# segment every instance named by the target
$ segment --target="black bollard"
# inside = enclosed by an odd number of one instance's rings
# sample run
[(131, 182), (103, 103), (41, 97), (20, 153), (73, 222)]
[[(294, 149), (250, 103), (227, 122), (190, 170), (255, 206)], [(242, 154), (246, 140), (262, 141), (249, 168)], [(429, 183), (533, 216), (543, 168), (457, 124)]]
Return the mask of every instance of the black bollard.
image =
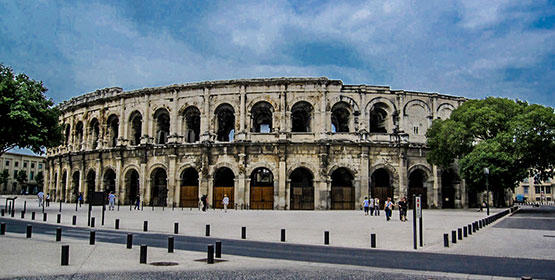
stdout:
[(467, 230), (469, 235), (472, 235), (472, 228), (471, 224), (468, 224), (467, 226)]
[(458, 240), (462, 240), (463, 239), (462, 232), (462, 228), (458, 228), (457, 232), (458, 230)]
[(206, 226), (205, 235), (206, 236), (210, 236), (210, 225), (207, 224)]
[(1, 209), (0, 211), (0, 215), (3, 216), (5, 215), (4, 210), (5, 209)]
[(62, 210), (62, 200), (60, 200), (59, 211), (60, 213)]
[(26, 238), (31, 238), (32, 234), (32, 225), (28, 224), (27, 227), (26, 234)]
[(14, 217), (15, 215), (15, 209), (12, 209), (11, 212), (11, 217)]
[(61, 223), (61, 214), (57, 214), (57, 222), (58, 224)]
[(43, 221), (46, 222), (47, 220), (47, 213), (43, 213)]
[(115, 219), (115, 229), (119, 229), (120, 225), (120, 220), (119, 219)]
[(148, 221), (144, 221), (143, 230), (145, 232), (149, 231), (148, 230)]
[(216, 241), (216, 251), (215, 255), (216, 253), (216, 258), (221, 258), (221, 241)]
[(94, 228), (95, 226), (95, 217), (91, 217), (91, 219), (90, 226)]
[(457, 233), (454, 229), (451, 233), (452, 234), (451, 238), (452, 240), (450, 241), (454, 244), (458, 243), (457, 242), (456, 232)]
[(26, 212), (26, 201), (24, 201), (24, 207), (23, 212)]
[(96, 235), (94, 230), (91, 230), (90, 233), (90, 240), (89, 244), (92, 245), (96, 244), (95, 243), (95, 235)]
[(329, 245), (329, 231), (324, 231), (324, 243), (325, 245)]
[(285, 229), (281, 229), (281, 242), (285, 242), (286, 240), (286, 231)]
[(133, 238), (133, 234), (129, 233), (127, 235), (127, 249), (132, 249)]
[(465, 227), (467, 226), (463, 227), (463, 237), (468, 237), (467, 231), (467, 227)]
[(3, 221), (0, 225), (0, 235), (5, 235), (6, 229), (6, 225)]
[(443, 235), (444, 247), (449, 247), (449, 237), (448, 233), (446, 233)]
[(214, 262), (214, 245), (210, 244), (209, 244), (207, 248), (207, 263), (209, 264), (213, 264)]
[(371, 248), (376, 248), (376, 235), (375, 233), (371, 233), (370, 238), (371, 236)]
[(140, 263), (142, 264), (146, 264), (147, 262), (147, 245), (143, 244), (141, 244), (140, 247)]
[(24, 219), (25, 217), (25, 213), (23, 210), (21, 213), (21, 219)]
[(174, 251), (174, 238), (173, 236), (169, 236), (168, 239), (168, 253), (173, 253)]
[(178, 234), (179, 230), (179, 224), (180, 223), (176, 222), (174, 224), (174, 234)]
[(75, 215), (73, 215), (72, 224), (72, 225), (76, 225), (77, 220), (77, 216)]
[(32, 212), (31, 215), (31, 219), (34, 220), (35, 220), (35, 212)]
[(242, 227), (241, 236), (242, 239), (246, 239), (246, 227)]
[(56, 240), (57, 242), (61, 241), (62, 229), (61, 227), (57, 227), (56, 230)]
[(69, 265), (69, 245), (62, 245), (61, 258), (61, 264), (62, 266), (66, 266)]

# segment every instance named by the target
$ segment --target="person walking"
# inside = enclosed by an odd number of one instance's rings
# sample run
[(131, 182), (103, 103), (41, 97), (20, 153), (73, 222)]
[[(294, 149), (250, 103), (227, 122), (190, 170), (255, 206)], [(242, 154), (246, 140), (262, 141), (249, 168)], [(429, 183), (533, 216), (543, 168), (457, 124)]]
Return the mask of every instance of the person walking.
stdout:
[(44, 193), (41, 191), (40, 190), (37, 194), (38, 200), (38, 206), (41, 207), (45, 205), (43, 205)]
[(407, 220), (406, 216), (407, 214), (408, 203), (407, 202), (406, 197), (403, 197), (399, 202), (398, 204), (400, 213), (400, 219), (402, 222), (406, 222)]
[(225, 213), (227, 213), (227, 208), (229, 203), (229, 199), (227, 195), (228, 194), (224, 194), (224, 197), (222, 201)]
[(80, 191), (79, 193), (78, 199), (79, 205), (79, 207), (81, 207), (83, 203), (83, 195)]
[(374, 198), (370, 197), (369, 202), (369, 212), (372, 217), (374, 215), (375, 203)]
[(110, 192), (109, 197), (108, 195), (109, 203), (109, 210), (114, 210), (115, 199), (116, 197), (113, 192)]
[(50, 203), (50, 195), (51, 194), (47, 193), (45, 201), (46, 201), (46, 207), (49, 207)]
[(365, 197), (363, 203), (365, 217), (366, 216), (369, 214), (369, 202), (368, 197)]
[(393, 204), (390, 197), (388, 197), (384, 207), (384, 209), (386, 216), (386, 221), (389, 221), (391, 217), (393, 206)]
[(378, 197), (376, 197), (375, 200), (375, 207), (374, 209), (376, 216), (380, 216), (380, 201)]
[(202, 195), (201, 199), (202, 207), (202, 211), (205, 212), (206, 212), (207, 196), (208, 195)]
[(140, 210), (140, 196), (138, 193), (135, 200), (135, 205), (134, 209), (136, 210)]

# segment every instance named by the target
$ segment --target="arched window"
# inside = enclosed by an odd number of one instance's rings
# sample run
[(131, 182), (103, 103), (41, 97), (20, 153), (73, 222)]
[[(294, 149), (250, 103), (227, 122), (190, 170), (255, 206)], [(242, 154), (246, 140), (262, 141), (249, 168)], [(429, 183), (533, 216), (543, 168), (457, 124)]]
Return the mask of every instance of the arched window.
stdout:
[(69, 141), (71, 134), (70, 136), (71, 131), (70, 126), (69, 124), (66, 124), (65, 133), (65, 145), (66, 147), (69, 143)]
[(291, 110), (291, 116), (292, 132), (311, 132), (311, 123), (313, 108), (310, 103), (304, 101), (300, 101), (293, 106)]
[(274, 203), (274, 180), (272, 172), (266, 168), (258, 168), (251, 172), (250, 209), (267, 209), (269, 210), (273, 209)]
[(140, 140), (142, 135), (142, 115), (137, 110), (130, 115), (129, 122), (129, 133), (130, 145), (132, 146), (136, 146), (140, 144)]
[(253, 132), (266, 133), (270, 133), (272, 130), (272, 115), (273, 109), (272, 105), (267, 102), (262, 101), (257, 103), (252, 107), (251, 112), (251, 116), (252, 120), (251, 124), (251, 131)]
[(194, 143), (200, 141), (200, 123), (201, 121), (200, 112), (198, 108), (194, 106), (189, 106), (183, 113), (183, 130), (184, 134), (185, 142), (190, 143)]
[(350, 130), (349, 128), (351, 120), (351, 112), (349, 104), (342, 102), (337, 102), (332, 108), (331, 118), (332, 132), (349, 132)]
[(161, 108), (156, 111), (154, 115), (154, 119), (156, 131), (155, 130), (156, 136), (155, 143), (158, 144), (166, 144), (168, 140), (168, 137), (170, 133), (170, 119), (169, 112), (165, 109)]
[(119, 128), (119, 120), (117, 116), (113, 114), (109, 116), (107, 123), (107, 129), (108, 147), (116, 147), (118, 143), (117, 143)]
[(234, 111), (232, 106), (228, 104), (222, 104), (216, 108), (215, 114), (217, 119), (217, 123), (216, 127), (217, 131), (217, 140), (226, 142), (233, 141), (235, 130), (235, 118)]
[(95, 118), (93, 118), (89, 124), (89, 130), (88, 134), (89, 142), (91, 149), (96, 149), (98, 145), (99, 136), (100, 132), (100, 126), (99, 121)]
[(382, 103), (376, 103), (372, 108), (370, 112), (370, 133), (387, 133), (390, 131), (388, 123), (388, 114), (389, 108), (386, 104)]
[(83, 124), (80, 120), (76, 125), (75, 129), (76, 145), (77, 150), (80, 150), (83, 142)]
[(167, 186), (167, 174), (165, 169), (161, 168), (156, 168), (151, 174), (151, 205), (158, 206), (165, 206), (167, 202), (167, 195), (168, 191)]

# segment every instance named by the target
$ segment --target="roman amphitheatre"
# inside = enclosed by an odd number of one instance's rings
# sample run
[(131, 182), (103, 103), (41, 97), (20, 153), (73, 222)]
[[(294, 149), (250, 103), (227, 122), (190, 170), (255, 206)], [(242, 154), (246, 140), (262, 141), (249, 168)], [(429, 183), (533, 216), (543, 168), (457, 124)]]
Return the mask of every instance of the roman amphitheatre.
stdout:
[(231, 204), (239, 208), (289, 210), (332, 210), (359, 209), (361, 200), (367, 196), (398, 199), (403, 196), (422, 195), (425, 208), (462, 208), (476, 203), (476, 194), (468, 193), (455, 168), (445, 170), (429, 164), (425, 157), (428, 151), (425, 134), (434, 119), (446, 117), (467, 99), (443, 94), (391, 89), (387, 86), (345, 85), (341, 80), (322, 78), (275, 78), (196, 82), (125, 91), (117, 87), (101, 89), (73, 98), (58, 105), (62, 113), (60, 121), (65, 125), (65, 139), (62, 145), (47, 151), (46, 192), (50, 192), (56, 201), (75, 202), (78, 192), (87, 200), (92, 191), (113, 191), (121, 204), (131, 204), (139, 194), (145, 205), (187, 207), (198, 207), (199, 196), (206, 195), (212, 207), (220, 208), (224, 194), (229, 195)]

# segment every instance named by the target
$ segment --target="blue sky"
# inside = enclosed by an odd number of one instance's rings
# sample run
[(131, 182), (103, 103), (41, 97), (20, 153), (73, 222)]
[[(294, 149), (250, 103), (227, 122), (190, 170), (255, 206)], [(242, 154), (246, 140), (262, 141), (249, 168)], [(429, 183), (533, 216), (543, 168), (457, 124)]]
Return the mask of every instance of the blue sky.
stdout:
[(43, 82), (49, 90), (46, 94), (57, 103), (103, 87), (120, 86), (125, 90), (197, 81), (263, 77), (302, 76), (325, 76), (351, 84), (388, 85), (395, 89), (426, 91), (475, 98), (498, 96), (520, 99), (555, 107), (555, 1), (451, 1), (447, 0), (403, 1), (145, 1), (0, 1), (0, 62)]

